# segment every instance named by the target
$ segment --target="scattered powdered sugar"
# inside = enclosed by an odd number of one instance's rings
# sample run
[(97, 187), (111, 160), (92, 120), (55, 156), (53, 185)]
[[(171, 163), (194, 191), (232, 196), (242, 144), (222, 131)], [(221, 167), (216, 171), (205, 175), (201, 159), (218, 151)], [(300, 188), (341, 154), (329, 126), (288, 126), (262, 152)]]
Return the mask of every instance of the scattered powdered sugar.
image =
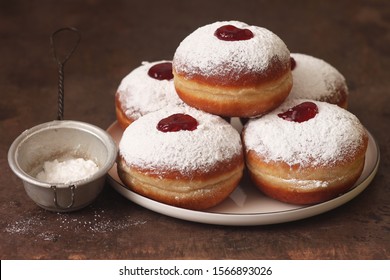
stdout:
[(148, 62), (143, 62), (142, 65), (130, 72), (121, 82), (117, 91), (123, 110), (127, 116), (133, 119), (136, 119), (148, 113), (156, 111), (168, 105), (181, 104), (182, 102), (178, 96), (174, 87), (173, 80), (160, 80), (152, 78), (148, 74), (149, 69), (158, 63), (169, 62), (164, 60), (150, 63)]
[(346, 93), (348, 93), (348, 89), (343, 75), (335, 68), (323, 60), (305, 54), (293, 53), (290, 55), (296, 62), (296, 67), (292, 70), (293, 82), (293, 86), (288, 99), (296, 99), (298, 98), (303, 99), (322, 100), (327, 97), (331, 97), (342, 89)]
[(252, 119), (246, 126), (243, 140), (247, 148), (256, 152), (266, 161), (284, 161), (291, 166), (297, 164), (303, 167), (311, 165), (313, 166), (330, 165), (342, 161), (344, 157), (354, 153), (362, 143), (365, 132), (364, 128), (356, 116), (346, 110), (335, 105), (324, 102), (313, 101), (318, 107), (318, 114), (313, 118), (307, 121), (300, 123), (284, 120), (276, 115), (307, 100), (296, 99), (286, 101), (278, 108), (272, 112), (257, 119)]
[(36, 233), (36, 228), (39, 228), (43, 226), (43, 220), (40, 218), (36, 216), (31, 216), (33, 217), (29, 217), (23, 218), (17, 221), (13, 221), (12, 223), (8, 224), (6, 228), (5, 227), (5, 232), (9, 233), (22, 234)]
[[(151, 170), (171, 169), (176, 170), (188, 175), (192, 173), (196, 170), (207, 171), (211, 169), (216, 163), (228, 160), (242, 152), (242, 146), (239, 133), (228, 123), (221, 118), (184, 105), (180, 106), (168, 107), (153, 113), (148, 114), (137, 120), (127, 127), (123, 134), (119, 147), (120, 154), (129, 165)], [(190, 115), (198, 121), (198, 127), (193, 131), (161, 132), (156, 127), (160, 120), (176, 113), (182, 113)]]
[(9, 234), (28, 235), (34, 236), (38, 239), (46, 241), (56, 241), (61, 235), (52, 231), (47, 230), (47, 222), (46, 218), (42, 215), (29, 215), (24, 217), (19, 220), (11, 222), (5, 227), (4, 231)]
[(95, 210), (92, 218), (86, 219), (78, 217), (75, 217), (70, 214), (58, 214), (57, 221), (60, 223), (59, 228), (66, 230), (74, 230), (76, 231), (81, 230), (85, 230), (89, 232), (95, 233), (99, 233), (112, 232), (118, 230), (125, 229), (131, 226), (140, 226), (144, 225), (147, 221), (141, 220), (126, 219), (125, 222), (123, 219), (117, 220), (112, 220), (105, 217), (105, 210)]
[(90, 212), (86, 214), (74, 213), (55, 213), (45, 214), (47, 212), (44, 212), (37, 214), (28, 214), (18, 220), (10, 222), (5, 228), (4, 231), (9, 234), (30, 235), (34, 236), (38, 239), (46, 241), (55, 241), (61, 238), (61, 234), (57, 232), (87, 232), (92, 234), (96, 234), (116, 231), (126, 229), (130, 227), (140, 227), (146, 224), (146, 220), (133, 219), (122, 214), (118, 219), (113, 220), (107, 217), (105, 210), (93, 209), (92, 216)]
[(49, 183), (64, 183), (66, 184), (84, 179), (86, 179), (96, 173), (99, 169), (95, 162), (91, 160), (87, 160), (82, 158), (72, 158), (61, 161), (56, 159), (52, 161), (45, 161), (43, 165), (43, 170), (37, 174), (36, 178), (41, 181)]
[[(185, 38), (178, 47), (174, 55), (173, 62), (173, 67), (177, 73), (184, 73), (188, 76), (196, 74), (200, 74), (204, 76), (225, 76), (232, 80), (238, 79), (241, 74), (252, 72), (262, 73), (268, 66), (270, 60), (278, 60), (287, 66), (290, 58), (290, 54), (288, 49), (284, 42), (275, 34), (264, 28), (255, 26), (251, 26), (245, 23), (237, 21), (225, 21), (221, 22), (216, 22), (199, 28)], [(223, 41), (214, 36), (214, 31), (224, 25), (234, 25), (235, 27), (249, 29), (255, 36), (249, 40), (233, 41)]]

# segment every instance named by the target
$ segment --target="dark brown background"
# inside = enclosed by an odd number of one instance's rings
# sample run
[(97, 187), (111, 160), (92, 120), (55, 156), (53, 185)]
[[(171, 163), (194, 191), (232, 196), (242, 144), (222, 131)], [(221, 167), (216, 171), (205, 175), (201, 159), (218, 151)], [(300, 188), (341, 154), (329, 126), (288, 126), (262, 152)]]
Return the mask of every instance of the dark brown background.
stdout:
[[(389, 171), (390, 124), (390, 2), (386, 0), (370, 1), (341, 0), (337, 1), (211, 1), (207, 0), (187, 1), (104, 1), (100, 0), (78, 1), (0, 1), (0, 216), (0, 259), (388, 259), (390, 255), (390, 179)], [(180, 41), (197, 27), (219, 20), (235, 19), (268, 28), (280, 36), (292, 52), (302, 52), (324, 59), (336, 67), (346, 77), (350, 91), (350, 111), (357, 115), (378, 141), (381, 151), (381, 165), (373, 182), (363, 193), (345, 205), (316, 217), (279, 225), (247, 227), (231, 227), (199, 224), (167, 217), (136, 205), (119, 195), (108, 184), (95, 203), (81, 211), (69, 214), (49, 213), (35, 205), (26, 195), (21, 182), (10, 170), (7, 160), (7, 152), (13, 140), (25, 129), (56, 118), (57, 70), (49, 51), (49, 37), (52, 32), (63, 26), (75, 26), (83, 32), (81, 44), (65, 68), (65, 118), (84, 121), (106, 128), (115, 121), (114, 106), (114, 93), (121, 79), (142, 62), (171, 58)]]

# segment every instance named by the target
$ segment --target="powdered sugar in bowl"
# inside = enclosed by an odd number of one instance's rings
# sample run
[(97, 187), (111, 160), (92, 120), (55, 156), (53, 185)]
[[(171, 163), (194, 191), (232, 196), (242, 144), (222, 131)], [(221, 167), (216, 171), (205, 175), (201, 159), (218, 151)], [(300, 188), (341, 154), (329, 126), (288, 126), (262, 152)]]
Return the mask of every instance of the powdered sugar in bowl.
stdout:
[(103, 189), (107, 172), (114, 165), (117, 155), (117, 148), (112, 138), (103, 130), (91, 124), (75, 121), (62, 120), (41, 124), (25, 131), (12, 143), (8, 153), (8, 161), (11, 168), (16, 175), (23, 180), (24, 187), (27, 194), (36, 204), (45, 209), (58, 212), (67, 212), (80, 209), (93, 202)]

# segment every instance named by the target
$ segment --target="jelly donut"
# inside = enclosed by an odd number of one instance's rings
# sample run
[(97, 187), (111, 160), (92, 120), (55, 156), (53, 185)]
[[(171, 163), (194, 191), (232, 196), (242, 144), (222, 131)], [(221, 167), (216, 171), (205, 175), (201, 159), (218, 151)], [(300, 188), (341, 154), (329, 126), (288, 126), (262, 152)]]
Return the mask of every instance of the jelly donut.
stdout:
[(347, 108), (348, 88), (344, 76), (336, 69), (331, 65), (323, 60), (306, 54), (292, 53), (291, 56), (291, 65), (293, 80), (293, 86), (288, 99), (307, 99), (327, 102), (333, 104), (335, 104), (345, 109)]
[(165, 108), (142, 117), (130, 124), (124, 132), (119, 145), (118, 173), (120, 178), (129, 189), (144, 196), (163, 203), (183, 208), (199, 210), (208, 208), (216, 205), (228, 197), (238, 184), (243, 174), (244, 164), (243, 150), (240, 135), (232, 126), (220, 117), (184, 105), (182, 106)]
[(290, 52), (282, 40), (272, 32), (264, 28), (250, 25), (237, 21), (226, 21), (222, 22), (216, 22), (199, 28), (185, 38), (176, 49), (173, 60), (174, 85), (179, 96), (186, 104), (213, 114), (230, 117), (251, 117), (260, 115), (272, 110), (281, 104), (290, 92), (292, 85), (292, 78), (290, 66)]
[(284, 102), (279, 108), (260, 118), (249, 120), (243, 131), (243, 141), (245, 149), (246, 163), (251, 177), (256, 186), (265, 194), (275, 199), (292, 204), (314, 204), (328, 200), (346, 192), (350, 189), (361, 175), (364, 165), (368, 139), (366, 131), (355, 115), (336, 105), (324, 102), (296, 99)]
[(115, 97), (116, 118), (118, 122), (123, 129), (135, 120), (146, 114), (160, 109), (168, 105), (183, 103), (182, 102), (175, 91), (173, 82), (172, 65), (171, 61), (158, 61), (153, 63), (144, 62), (138, 67), (132, 71), (124, 78), (122, 80), (117, 90)]

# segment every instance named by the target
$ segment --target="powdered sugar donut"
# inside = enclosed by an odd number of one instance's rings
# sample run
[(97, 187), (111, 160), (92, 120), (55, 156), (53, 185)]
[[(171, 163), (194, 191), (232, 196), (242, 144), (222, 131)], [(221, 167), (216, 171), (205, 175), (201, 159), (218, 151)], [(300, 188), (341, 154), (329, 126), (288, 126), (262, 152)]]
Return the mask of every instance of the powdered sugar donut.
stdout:
[(282, 103), (289, 93), (292, 86), (292, 80), (290, 66), (290, 53), (283, 41), (276, 35), (267, 29), (250, 25), (237, 21), (224, 21), (210, 24), (199, 28), (185, 38), (178, 47), (174, 55), (173, 62), (174, 83), (178, 94), (183, 101), (192, 106), (210, 113), (230, 117), (248, 117), (260, 115), (273, 109)]
[(180, 207), (191, 209), (203, 209), (211, 207), (224, 200), (236, 187), (242, 176), (244, 164), (242, 144), (239, 133), (229, 124), (220, 117), (203, 112), (187, 106), (165, 108), (146, 115), (133, 122), (124, 132), (119, 147), (118, 174), (125, 185), (132, 190), (142, 195), (161, 202)]
[(285, 202), (297, 204), (313, 204), (331, 199), (349, 190), (360, 176), (363, 170), (368, 139), (365, 129), (353, 114), (335, 105), (324, 102), (296, 99), (286, 101), (278, 108), (272, 112), (258, 119), (251, 119), (244, 128), (243, 135), (247, 166), (254, 182), (264, 193), (271, 197)]
[(291, 53), (292, 65), (293, 86), (288, 97), (290, 99), (308, 99), (320, 101), (324, 101), (330, 103), (335, 104), (343, 108), (347, 108), (348, 90), (345, 78), (338, 70), (328, 63), (320, 59), (309, 55), (297, 53)]
[(133, 121), (146, 114), (160, 109), (168, 105), (181, 104), (182, 102), (175, 91), (173, 82), (172, 65), (171, 61), (164, 61), (148, 62), (143, 62), (142, 65), (130, 72), (121, 82), (117, 90), (115, 100), (116, 113), (117, 119), (122, 128), (126, 128)]

